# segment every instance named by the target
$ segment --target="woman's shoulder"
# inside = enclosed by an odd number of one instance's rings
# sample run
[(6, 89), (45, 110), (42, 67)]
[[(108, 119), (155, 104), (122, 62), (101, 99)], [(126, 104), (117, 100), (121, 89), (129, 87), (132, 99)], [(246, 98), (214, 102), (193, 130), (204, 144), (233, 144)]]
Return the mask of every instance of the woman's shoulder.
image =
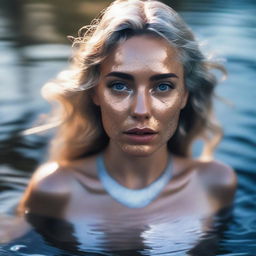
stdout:
[[(67, 207), (70, 203), (73, 194), (76, 193), (77, 184), (76, 175), (75, 173), (81, 168), (81, 172), (85, 173), (90, 172), (90, 160), (84, 159), (82, 160), (74, 161), (64, 165), (56, 162), (48, 162), (42, 165), (34, 172), (23, 196), (18, 207), (18, 212), (23, 214), (28, 210), (35, 213), (41, 213), (45, 215), (57, 217), (63, 213), (59, 212), (61, 208), (63, 209)], [(82, 169), (82, 163), (84, 164)]]
[(201, 181), (209, 185), (216, 186), (232, 187), (232, 186), (236, 185), (236, 175), (233, 169), (229, 166), (228, 165), (216, 160), (210, 160), (198, 159), (183, 157), (175, 156), (175, 160), (177, 172), (180, 173), (190, 171), (188, 172), (194, 171), (197, 173)]
[(197, 160), (197, 165), (198, 173), (201, 178), (202, 182), (211, 187), (222, 187), (228, 189), (228, 188), (232, 189), (236, 187), (236, 175), (234, 169), (229, 166), (228, 165), (216, 160), (212, 160), (206, 161)]
[(70, 191), (70, 183), (68, 171), (65, 167), (61, 167), (55, 162), (50, 162), (42, 165), (36, 170), (32, 176), (26, 189), (21, 199), (17, 209), (18, 213), (23, 215), (24, 213), (28, 212), (46, 215), (50, 216), (54, 215), (51, 209), (55, 208), (56, 202), (62, 202), (64, 199), (69, 197)]
[(70, 168), (59, 164), (56, 162), (47, 162), (42, 165), (37, 169), (33, 175), (30, 183), (34, 190), (41, 191), (39, 192), (56, 193), (67, 193), (68, 191), (71, 180)]
[(82, 173), (85, 175), (91, 176), (95, 173), (93, 166), (95, 161), (94, 160), (95, 156), (91, 157), (88, 157), (81, 159), (76, 160), (63, 164), (56, 162), (48, 162), (43, 164), (36, 170), (31, 179), (31, 186), (38, 191), (50, 193), (58, 193), (62, 194), (65, 193), (69, 193), (73, 183), (76, 182), (75, 177), (77, 173)]
[(237, 177), (234, 170), (229, 166), (221, 162), (216, 160), (204, 161), (197, 160), (197, 171), (199, 179), (201, 183), (208, 193), (211, 196), (219, 201), (223, 205), (227, 206), (232, 204), (234, 197), (236, 189), (237, 183)]
[(236, 189), (237, 184), (237, 180), (235, 172), (231, 167), (219, 161), (213, 160), (206, 160), (189, 158), (181, 157), (177, 157), (176, 160), (177, 166), (179, 166), (178, 173), (183, 174), (181, 173), (187, 174), (195, 180), (196, 182), (210, 198), (218, 202), (221, 207), (231, 205), (233, 201)]

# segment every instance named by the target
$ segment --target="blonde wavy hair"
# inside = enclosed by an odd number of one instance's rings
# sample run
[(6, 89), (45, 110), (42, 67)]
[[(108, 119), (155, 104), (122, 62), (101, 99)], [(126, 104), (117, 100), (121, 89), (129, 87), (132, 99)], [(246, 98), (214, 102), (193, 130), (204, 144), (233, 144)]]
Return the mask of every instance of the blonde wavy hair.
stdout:
[(100, 110), (93, 102), (91, 98), (92, 88), (97, 85), (100, 74), (100, 65), (115, 47), (122, 42), (133, 36), (148, 33), (163, 38), (168, 41), (170, 45), (178, 50), (180, 60), (184, 68), (184, 77), (185, 85), (189, 92), (189, 98), (186, 106), (181, 112), (178, 127), (174, 135), (168, 142), (168, 151), (181, 156), (189, 156), (191, 152), (191, 145), (196, 138), (201, 138), (205, 141), (203, 155), (210, 155), (221, 137), (221, 130), (214, 120), (212, 110), (212, 104), (217, 78), (209, 71), (214, 68), (225, 71), (221, 65), (213, 61), (209, 61), (201, 52), (192, 32), (181, 18), (173, 9), (158, 1), (142, 0), (116, 0), (94, 20), (92, 24), (81, 29), (77, 38), (73, 38), (74, 53), (69, 70), (64, 71), (54, 80), (44, 86), (42, 92), (46, 99), (59, 102), (59, 107), (54, 115), (58, 123), (58, 130), (56, 136), (51, 145), (50, 159), (61, 162), (68, 162), (103, 150), (107, 145), (109, 139), (102, 126)]

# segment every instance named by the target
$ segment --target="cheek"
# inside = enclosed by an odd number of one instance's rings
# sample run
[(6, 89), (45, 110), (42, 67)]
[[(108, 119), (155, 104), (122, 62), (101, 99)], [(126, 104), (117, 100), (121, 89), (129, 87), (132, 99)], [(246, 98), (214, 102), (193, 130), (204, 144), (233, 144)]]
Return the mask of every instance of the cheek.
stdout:
[(179, 116), (179, 114), (181, 110), (183, 107), (183, 100), (178, 93), (175, 95), (174, 95), (171, 97), (159, 99), (154, 99), (153, 104), (153, 108), (158, 116), (164, 118), (164, 119), (168, 117), (169, 118), (165, 120), (171, 120), (177, 116)]
[(170, 111), (169, 115), (167, 116), (166, 117), (166, 126), (167, 124), (166, 130), (169, 131), (167, 136), (171, 137), (173, 135), (177, 128), (179, 122), (180, 110), (175, 110), (177, 111)]
[(182, 108), (182, 101), (180, 97), (174, 97), (171, 99), (163, 99), (159, 102), (155, 102), (155, 116), (157, 116), (160, 123), (162, 124), (163, 128), (163, 134), (164, 132), (166, 138), (170, 138), (174, 133), (176, 130), (179, 120), (180, 113)]
[(100, 107), (101, 109), (102, 123), (106, 133), (107, 133), (109, 137), (111, 137), (119, 133), (119, 128), (127, 118), (127, 107), (125, 103), (126, 102), (122, 102), (112, 99), (101, 101)]
[(166, 119), (164, 127), (164, 131), (163, 138), (165, 142), (167, 142), (172, 138), (176, 131), (178, 127), (179, 121), (180, 111), (176, 111), (175, 113), (170, 113)]

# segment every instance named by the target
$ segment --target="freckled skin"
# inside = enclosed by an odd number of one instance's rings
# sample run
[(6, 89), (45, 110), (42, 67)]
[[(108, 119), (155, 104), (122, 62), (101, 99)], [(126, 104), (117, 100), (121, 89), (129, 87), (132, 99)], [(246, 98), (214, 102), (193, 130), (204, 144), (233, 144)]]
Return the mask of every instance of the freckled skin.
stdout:
[[(101, 66), (101, 74), (99, 83), (95, 91), (94, 100), (95, 104), (99, 105), (101, 109), (103, 126), (110, 139), (110, 147), (117, 145), (122, 151), (132, 155), (147, 156), (160, 149), (166, 151), (166, 143), (171, 138), (175, 131), (178, 123), (180, 111), (186, 104), (188, 93), (184, 86), (183, 73), (183, 68), (180, 62), (175, 49), (170, 47), (165, 40), (150, 36), (135, 36), (119, 45)], [(141, 144), (132, 143), (124, 137), (123, 132), (133, 127), (148, 127), (158, 132), (157, 136), (151, 143)], [(129, 90), (123, 92), (117, 93), (109, 88), (107, 84), (116, 81), (126, 84)], [(158, 85), (165, 82), (174, 84), (175, 87), (166, 92), (159, 92), (155, 90)], [(132, 76), (134, 80), (130, 81), (113, 76), (105, 77), (111, 72), (120, 72), (128, 74)], [(155, 81), (149, 80), (153, 75), (172, 73), (177, 77), (166, 78)]]

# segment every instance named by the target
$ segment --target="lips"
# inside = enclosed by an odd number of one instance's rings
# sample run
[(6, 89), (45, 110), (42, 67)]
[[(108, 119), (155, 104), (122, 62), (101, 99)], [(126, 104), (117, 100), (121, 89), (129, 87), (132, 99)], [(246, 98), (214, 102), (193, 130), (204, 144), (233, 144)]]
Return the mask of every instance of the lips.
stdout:
[(125, 134), (136, 135), (142, 135), (140, 136), (147, 135), (152, 135), (158, 133), (152, 129), (148, 128), (133, 128), (131, 129), (130, 129), (124, 132)]
[(155, 130), (148, 128), (134, 128), (126, 131), (124, 133), (125, 136), (128, 141), (133, 144), (137, 144), (141, 145), (150, 143), (154, 140), (157, 135), (157, 133)]

